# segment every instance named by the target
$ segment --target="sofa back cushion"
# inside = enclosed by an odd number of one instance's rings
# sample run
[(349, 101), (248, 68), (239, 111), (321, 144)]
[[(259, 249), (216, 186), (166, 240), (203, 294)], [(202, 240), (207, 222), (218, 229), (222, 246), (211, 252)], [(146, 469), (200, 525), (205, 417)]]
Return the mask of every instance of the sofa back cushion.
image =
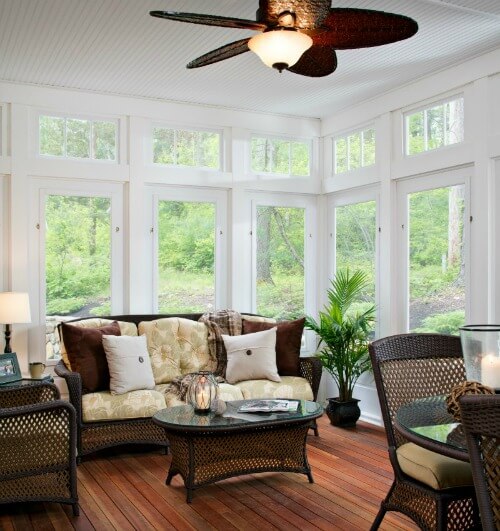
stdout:
[(120, 329), (118, 323), (115, 321), (110, 324), (99, 328), (88, 328), (62, 323), (62, 333), (67, 351), (72, 370), (80, 374), (82, 381), (82, 389), (84, 393), (100, 391), (109, 389), (110, 377), (108, 366), (105, 353), (102, 342), (103, 334), (120, 336)]
[[(69, 323), (70, 325), (85, 328), (99, 328), (113, 323), (114, 321), (110, 319), (96, 318), (91, 318)], [(120, 321), (115, 321), (118, 323), (120, 330), (122, 336), (137, 336), (138, 334), (136, 325), (132, 322)], [(66, 349), (62, 335), (59, 339), (61, 356), (66, 366), (70, 370), (72, 370), (71, 363), (68, 357)]]
[(139, 323), (139, 334), (145, 334), (152, 366), (155, 383), (159, 384), (171, 382), (174, 378), (202, 370), (215, 371), (217, 361), (210, 356), (208, 345), (208, 329), (204, 323), (182, 318), (173, 317)]

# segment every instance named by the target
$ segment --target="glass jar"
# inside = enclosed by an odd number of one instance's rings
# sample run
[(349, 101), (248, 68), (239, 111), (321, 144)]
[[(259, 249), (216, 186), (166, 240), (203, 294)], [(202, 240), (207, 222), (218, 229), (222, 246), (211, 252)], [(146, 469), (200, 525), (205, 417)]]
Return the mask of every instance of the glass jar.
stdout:
[(213, 402), (217, 397), (218, 391), (218, 386), (214, 374), (208, 371), (201, 371), (192, 374), (192, 380), (189, 386), (187, 394), (187, 400), (193, 407), (196, 413), (200, 413), (204, 414), (209, 413)]

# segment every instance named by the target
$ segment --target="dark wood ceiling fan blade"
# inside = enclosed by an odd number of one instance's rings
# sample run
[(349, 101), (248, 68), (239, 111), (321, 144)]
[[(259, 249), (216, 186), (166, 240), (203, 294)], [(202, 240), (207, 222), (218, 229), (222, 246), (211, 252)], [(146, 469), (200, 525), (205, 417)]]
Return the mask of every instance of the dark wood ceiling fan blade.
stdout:
[(348, 8), (332, 8), (313, 38), (314, 43), (323, 46), (331, 46), (336, 49), (351, 49), (377, 46), (392, 43), (412, 37), (418, 30), (418, 25), (416, 21), (406, 16), (380, 11)]
[(331, 0), (259, 0), (259, 8), (257, 12), (257, 20), (265, 23), (270, 26), (276, 26), (278, 23), (278, 18), (281, 13), (288, 11), (294, 13), (296, 18), (295, 27), (299, 29), (313, 29), (319, 26), (328, 15), (331, 3)]
[(249, 51), (248, 42), (251, 39), (248, 38), (233, 42), (211, 51), (199, 57), (188, 63), (187, 68), (191, 69), (209, 65), (241, 54)]
[(265, 23), (249, 20), (205, 14), (188, 13), (165, 11), (150, 11), (151, 16), (164, 19), (191, 23), (196, 24), (242, 29), (258, 30), (263, 31), (267, 27)]
[(335, 51), (331, 46), (318, 46), (314, 45), (305, 52), (297, 63), (288, 69), (289, 71), (293, 73), (310, 77), (324, 77), (334, 72), (337, 67), (337, 59)]

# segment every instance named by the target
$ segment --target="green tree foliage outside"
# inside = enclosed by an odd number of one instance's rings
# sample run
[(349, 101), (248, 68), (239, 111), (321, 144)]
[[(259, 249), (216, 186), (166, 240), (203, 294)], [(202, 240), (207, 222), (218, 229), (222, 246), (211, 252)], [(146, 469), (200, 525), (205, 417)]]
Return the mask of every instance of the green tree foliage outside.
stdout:
[(305, 142), (291, 141), (287, 140), (253, 136), (251, 140), (250, 150), (251, 152), (251, 170), (255, 173), (267, 173), (283, 175), (304, 176), (310, 175), (310, 148), (309, 144)]
[(158, 215), (158, 301), (159, 311), (163, 313), (200, 312), (214, 309), (215, 299), (215, 205), (211, 203), (172, 201), (163, 200), (159, 202)]
[(99, 314), (105, 304), (109, 306), (111, 279), (111, 246), (110, 199), (99, 197), (87, 197), (52, 195), (47, 198), (45, 212), (46, 234), (45, 238), (46, 308), (47, 315), (69, 315), (82, 311), (87, 316), (92, 308)]
[(257, 268), (256, 285), (257, 313), (279, 319), (293, 319), (304, 315), (304, 262), (305, 212), (304, 208), (289, 207), (257, 206)]
[(375, 130), (371, 128), (364, 130), (356, 131), (346, 136), (337, 138), (334, 143), (335, 161), (334, 173), (338, 174), (375, 164)]

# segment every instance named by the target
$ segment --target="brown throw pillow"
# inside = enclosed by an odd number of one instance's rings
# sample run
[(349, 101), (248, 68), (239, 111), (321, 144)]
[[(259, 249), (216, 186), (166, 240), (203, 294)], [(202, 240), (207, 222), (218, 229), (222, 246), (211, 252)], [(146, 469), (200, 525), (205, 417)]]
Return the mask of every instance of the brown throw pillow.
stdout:
[(278, 374), (282, 376), (300, 376), (300, 351), (302, 335), (305, 321), (305, 317), (292, 321), (285, 321), (276, 323), (256, 322), (250, 321), (243, 319), (243, 334), (258, 332), (270, 329), (277, 326), (276, 355)]
[(72, 371), (77, 372), (81, 375), (83, 392), (86, 393), (105, 390), (109, 390), (110, 380), (110, 376), (105, 353), (102, 342), (102, 338), (103, 334), (110, 335), (120, 336), (121, 334), (118, 322), (114, 321), (110, 324), (99, 328), (86, 328), (68, 324), (62, 323), (62, 331), (63, 339), (71, 366)]

